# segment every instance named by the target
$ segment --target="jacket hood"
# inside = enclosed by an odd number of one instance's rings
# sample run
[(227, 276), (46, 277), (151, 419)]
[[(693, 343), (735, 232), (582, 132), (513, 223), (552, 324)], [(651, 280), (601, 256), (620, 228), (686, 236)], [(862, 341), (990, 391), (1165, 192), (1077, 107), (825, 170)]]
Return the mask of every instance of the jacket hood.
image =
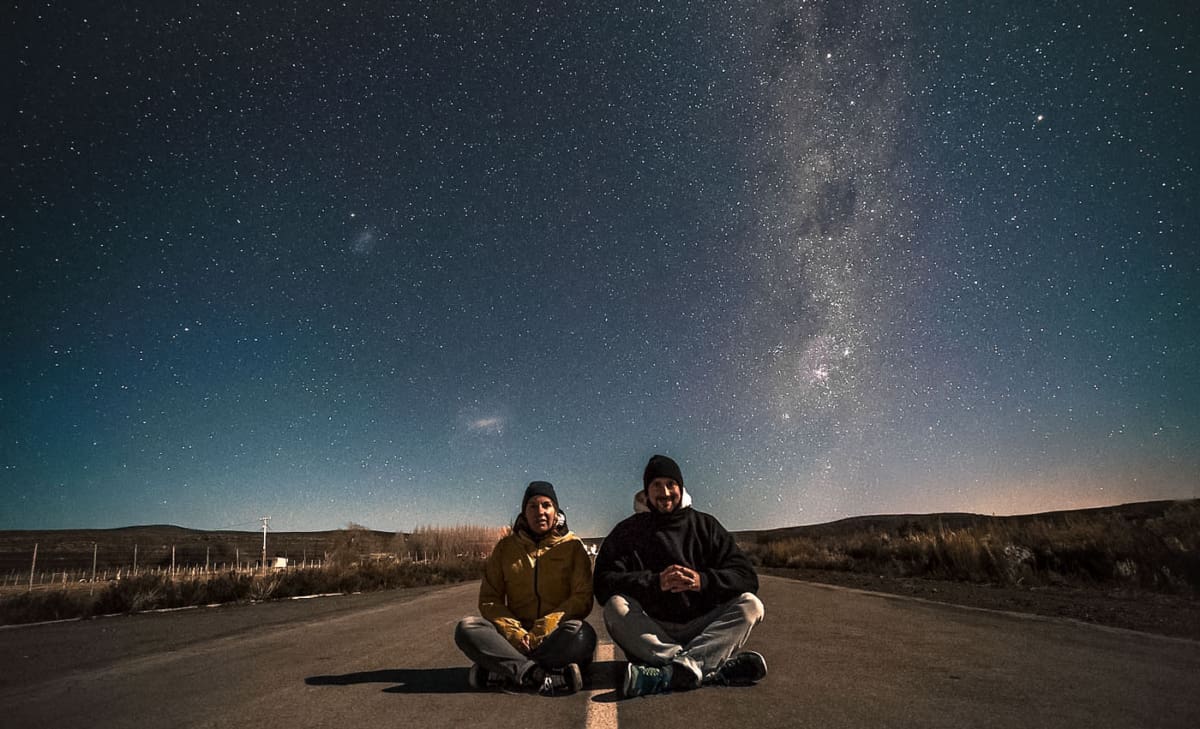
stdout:
[[(648, 505), (645, 490), (637, 491), (634, 498), (634, 513), (657, 513)], [(692, 507), (692, 499), (689, 492), (685, 488), (681, 486), (681, 498), (679, 506), (675, 510), (675, 512)]]
[(536, 551), (552, 548), (571, 541), (579, 541), (578, 536), (571, 531), (560, 533), (553, 530), (540, 539), (535, 539), (533, 535), (527, 531), (515, 532), (509, 537), (517, 542), (525, 552), (531, 554)]

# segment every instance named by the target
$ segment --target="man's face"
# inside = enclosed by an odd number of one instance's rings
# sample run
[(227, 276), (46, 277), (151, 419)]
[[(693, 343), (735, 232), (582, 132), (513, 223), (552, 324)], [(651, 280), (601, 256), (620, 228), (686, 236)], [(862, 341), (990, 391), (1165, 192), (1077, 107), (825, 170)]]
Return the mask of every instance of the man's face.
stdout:
[(557, 512), (551, 499), (545, 496), (534, 496), (527, 501), (524, 512), (526, 521), (533, 532), (540, 536), (549, 531), (555, 524), (557, 517)]
[(646, 489), (648, 501), (656, 511), (663, 513), (670, 513), (679, 506), (682, 496), (682, 487), (673, 479), (666, 477), (659, 477), (652, 480), (648, 485)]

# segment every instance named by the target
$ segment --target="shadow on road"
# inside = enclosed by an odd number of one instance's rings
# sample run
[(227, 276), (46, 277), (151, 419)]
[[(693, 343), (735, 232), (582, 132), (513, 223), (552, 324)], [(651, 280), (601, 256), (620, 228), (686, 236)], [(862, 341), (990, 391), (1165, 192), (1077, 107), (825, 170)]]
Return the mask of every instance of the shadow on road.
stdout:
[[(625, 660), (617, 661), (607, 661), (595, 662), (584, 671), (584, 685), (587, 690), (611, 690), (615, 698), (615, 691), (622, 681), (626, 664)], [(593, 700), (606, 701), (605, 695), (593, 697)]]
[(382, 690), (389, 693), (464, 693), (473, 691), (468, 684), (467, 678), (468, 668), (425, 668), (377, 670), (338, 675), (312, 676), (305, 679), (306, 685), (319, 686), (343, 686), (368, 683), (385, 683), (394, 684)]
[[(373, 683), (393, 684), (382, 690), (389, 693), (419, 693), (444, 694), (476, 692), (468, 686), (467, 667), (450, 668), (430, 668), (388, 669), (336, 675), (311, 676), (305, 679), (306, 684), (312, 686), (343, 686)], [(593, 700), (604, 701), (616, 701), (616, 689), (623, 677), (624, 661), (595, 662), (584, 671), (585, 690), (609, 690), (608, 694), (598, 696)]]

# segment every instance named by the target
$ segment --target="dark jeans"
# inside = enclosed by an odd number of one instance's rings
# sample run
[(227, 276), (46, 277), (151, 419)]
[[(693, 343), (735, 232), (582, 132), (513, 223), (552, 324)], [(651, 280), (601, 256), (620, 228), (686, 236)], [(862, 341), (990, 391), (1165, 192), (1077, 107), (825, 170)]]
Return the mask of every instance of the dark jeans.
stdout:
[(462, 619), (455, 629), (455, 641), (460, 650), (473, 662), (480, 665), (491, 673), (501, 676), (513, 685), (519, 685), (527, 672), (536, 665), (546, 670), (560, 670), (570, 663), (575, 663), (582, 669), (592, 662), (597, 640), (595, 631), (587, 622), (580, 620), (565, 620), (528, 655), (523, 654), (508, 642), (491, 622), (481, 617), (472, 616)]

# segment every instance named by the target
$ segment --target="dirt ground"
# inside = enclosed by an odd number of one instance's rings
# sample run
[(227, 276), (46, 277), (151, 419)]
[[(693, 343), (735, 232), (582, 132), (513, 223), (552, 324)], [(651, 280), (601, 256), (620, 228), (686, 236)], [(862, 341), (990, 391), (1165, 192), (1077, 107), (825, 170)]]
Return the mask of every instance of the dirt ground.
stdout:
[(1108, 626), (1200, 641), (1200, 598), (1127, 590), (1088, 589), (1060, 586), (1014, 587), (817, 570), (762, 568), (761, 572), (776, 576), (914, 597), (960, 605), (1073, 619)]

